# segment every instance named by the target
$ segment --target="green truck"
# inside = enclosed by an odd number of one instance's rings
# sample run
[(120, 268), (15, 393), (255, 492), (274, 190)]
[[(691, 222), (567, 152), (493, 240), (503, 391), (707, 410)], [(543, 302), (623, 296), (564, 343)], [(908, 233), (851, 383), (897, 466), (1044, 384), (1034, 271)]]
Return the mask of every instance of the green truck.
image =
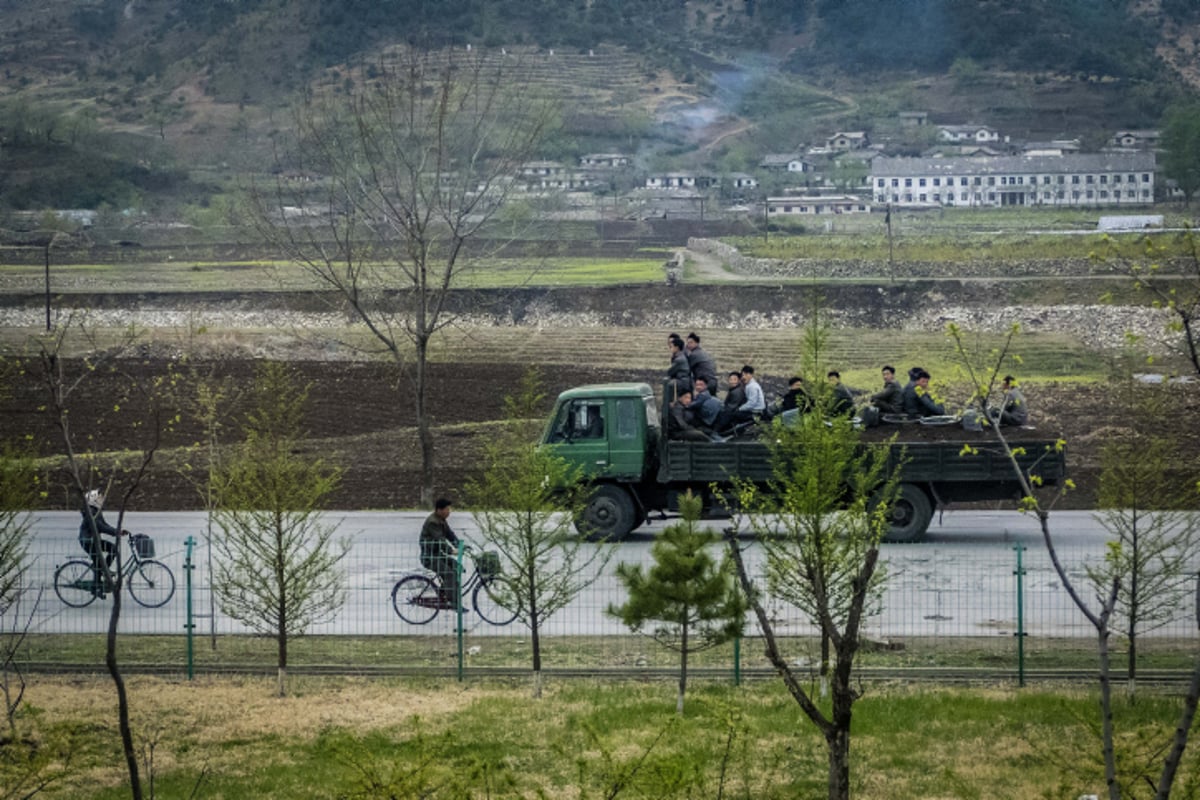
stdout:
[[(705, 515), (715, 517), (729, 513), (712, 497), (712, 485), (728, 485), (732, 476), (764, 483), (772, 476), (767, 445), (752, 439), (736, 439), (724, 442), (698, 442), (667, 440), (663, 418), (651, 386), (644, 383), (612, 383), (576, 387), (559, 394), (542, 443), (581, 469), (594, 488), (588, 506), (576, 523), (581, 534), (620, 540), (655, 516), (677, 510), (677, 496), (689, 490), (705, 498)], [(887, 541), (904, 542), (920, 540), (930, 524), (934, 510), (955, 503), (1017, 499), (1022, 492), (1008, 460), (992, 446), (991, 434), (966, 432), (959, 427), (942, 429), (936, 441), (905, 441), (906, 428), (915, 433), (918, 426), (901, 425), (896, 444), (881, 443), (900, 470), (899, 496), (893, 505)], [(1055, 485), (1066, 477), (1066, 452), (1055, 439), (1035, 438), (1037, 433), (1022, 431), (1018, 443), (1025, 453), (1018, 458), (1023, 468), (1040, 477), (1044, 485)], [(977, 452), (965, 456), (963, 444), (970, 444)], [(875, 430), (896, 431), (896, 425)]]

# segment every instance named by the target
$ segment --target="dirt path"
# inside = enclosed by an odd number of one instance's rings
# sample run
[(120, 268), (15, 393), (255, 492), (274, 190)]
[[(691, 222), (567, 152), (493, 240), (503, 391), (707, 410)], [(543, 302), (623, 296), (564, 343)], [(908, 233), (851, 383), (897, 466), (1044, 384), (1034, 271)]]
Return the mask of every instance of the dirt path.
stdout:
[(694, 251), (687, 248), (683, 248), (678, 251), (687, 261), (693, 279), (709, 282), (716, 281), (724, 282), (752, 280), (751, 276), (742, 275), (732, 271), (727, 266), (720, 258), (709, 253)]

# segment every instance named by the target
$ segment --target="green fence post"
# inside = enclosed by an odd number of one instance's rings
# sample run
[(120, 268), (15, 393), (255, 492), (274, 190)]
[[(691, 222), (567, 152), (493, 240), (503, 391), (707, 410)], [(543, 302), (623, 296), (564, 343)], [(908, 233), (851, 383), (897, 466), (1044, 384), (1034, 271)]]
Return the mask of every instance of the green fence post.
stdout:
[(1025, 687), (1025, 668), (1024, 641), (1025, 635), (1023, 621), (1024, 602), (1023, 595), (1023, 578), (1025, 574), (1022, 556), (1025, 549), (1023, 545), (1017, 544), (1014, 548), (1016, 552), (1016, 569), (1014, 573), (1016, 577), (1017, 629), (1016, 633), (1018, 660), (1018, 681), (1019, 687)]
[(185, 540), (186, 552), (184, 568), (185, 578), (186, 612), (185, 628), (186, 632), (187, 670), (187, 678), (190, 680), (194, 679), (194, 630), (195, 626), (193, 612), (193, 585), (192, 578), (194, 567), (192, 560), (192, 553), (195, 542), (194, 537), (190, 536)]
[(460, 683), (464, 680), (464, 651), (463, 642), (464, 632), (462, 608), (462, 592), (463, 560), (465, 549), (464, 543), (460, 540), (457, 545), (455, 611), (457, 623), (456, 628), (457, 650), (457, 678)]

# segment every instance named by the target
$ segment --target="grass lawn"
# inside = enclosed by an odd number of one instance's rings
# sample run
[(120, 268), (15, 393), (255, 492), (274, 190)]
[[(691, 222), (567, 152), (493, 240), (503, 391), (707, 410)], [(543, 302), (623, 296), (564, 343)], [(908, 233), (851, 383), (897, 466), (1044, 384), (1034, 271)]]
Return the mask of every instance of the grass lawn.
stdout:
[[(695, 680), (690, 686), (684, 718), (675, 717), (673, 681), (549, 681), (543, 699), (531, 700), (524, 680), (459, 683), (443, 680), (292, 677), (288, 698), (273, 697), (273, 678), (207, 678), (193, 683), (134, 675), (128, 681), (136, 743), (145, 777), (151, 756), (157, 797), (260, 798), (594, 798), (804, 798), (824, 796), (826, 762), (824, 742), (777, 679), (757, 681), (737, 687)], [(851, 777), (855, 796), (871, 798), (1056, 798), (1103, 793), (1095, 698), (1089, 689), (918, 688), (892, 683), (868, 683), (854, 713)], [(107, 676), (32, 677), (17, 721), (21, 731), (40, 743), (42, 755), (60, 748), (73, 754), (58, 780), (40, 797), (112, 799), (130, 796), (116, 728), (115, 691)], [(1178, 697), (1144, 691), (1135, 705), (1118, 698), (1116, 720), (1122, 780), (1133, 784), (1140, 770), (1156, 778), (1161, 757), (1152, 751), (1167, 742), (1179, 713)], [(1181, 770), (1180, 796), (1198, 789), (1200, 765), (1193, 747)]]

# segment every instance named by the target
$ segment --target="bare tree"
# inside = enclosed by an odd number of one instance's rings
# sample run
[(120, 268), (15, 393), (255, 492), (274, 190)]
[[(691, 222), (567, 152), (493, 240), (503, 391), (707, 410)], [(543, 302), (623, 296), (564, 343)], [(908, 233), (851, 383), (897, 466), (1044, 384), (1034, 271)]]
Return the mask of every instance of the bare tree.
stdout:
[(261, 235), (341, 300), (381, 350), (403, 367), (411, 364), (416, 423), (422, 462), (422, 505), (432, 504), (435, 455), (428, 395), (429, 348), (436, 334), (457, 319), (461, 310), (450, 302), (451, 292), (464, 286), (509, 240), (490, 239), (502, 226), (497, 216), (515, 190), (518, 167), (531, 159), (556, 118), (552, 105), (533, 92), (526, 81), (515, 80), (503, 61), (489, 62), (483, 55), (403, 50), (382, 64), (345, 99), (311, 96), (297, 114), (295, 148), (281, 154), (282, 167), (297, 166), (318, 176), (311, 184), (280, 179), (273, 188), (257, 187), (251, 192), (254, 221)]
[(341, 471), (297, 450), (307, 390), (296, 387), (286, 366), (270, 361), (260, 369), (248, 415), (246, 439), (240, 449), (212, 471), (218, 531), (213, 539), (218, 558), (213, 585), (223, 612), (277, 641), (277, 694), (285, 696), (289, 639), (336, 615), (344, 600), (346, 588), (340, 563), (350, 548), (347, 539), (336, 539), (337, 525), (323, 522), (318, 512), (336, 487)]
[[(137, 386), (134, 378), (127, 376), (127, 394), (139, 394), (147, 403), (145, 414), (139, 419), (108, 420), (106, 424), (120, 424), (130, 438), (126, 451), (133, 452), (132, 463), (126, 463), (119, 457), (112, 457), (106, 476), (100, 464), (100, 455), (81, 444), (93, 441), (90, 432), (76, 430), (71, 410), (76, 394), (90, 390), (89, 379), (99, 371), (118, 372), (121, 357), (127, 354), (139, 338), (139, 332), (130, 327), (121, 335), (116, 346), (100, 348), (85, 318), (72, 315), (37, 343), (37, 363), (48, 401), (46, 407), (60, 433), (69, 481), (83, 512), (83, 519), (90, 520), (93, 535), (98, 535), (95, 518), (87, 509), (85, 493), (100, 482), (109, 498), (108, 507), (117, 509), (116, 528), (122, 531), (126, 511), (150, 468), (169, 418), (161, 404), (161, 385)], [(116, 689), (118, 701), (118, 724), (133, 799), (142, 800), (143, 791), (130, 717), (128, 694), (117, 656), (117, 633), (121, 613), (123, 580), (122, 573), (123, 551), (118, 537), (114, 561), (105, 567), (104, 558), (96, 559), (96, 567), (105, 583), (112, 586), (113, 603), (107, 627), (105, 663)], [(72, 338), (79, 338), (87, 354), (76, 360), (64, 356), (74, 346)], [(113, 414), (120, 415), (121, 398), (114, 397)], [(119, 495), (111, 492), (119, 473), (121, 477)]]
[[(1106, 575), (1109, 583), (1096, 586), (1095, 604), (1089, 603), (1061, 560), (1054, 542), (1050, 522), (1050, 510), (1038, 497), (1039, 477), (1021, 466), (1016, 457), (1023, 451), (1010, 445), (1000, 425), (991, 425), (995, 440), (1011, 465), (1022, 491), (1021, 509), (1037, 518), (1051, 563), (1065, 591), (1096, 632), (1100, 692), (1102, 748), (1106, 785), (1110, 800), (1119, 800), (1124, 791), (1117, 772), (1111, 679), (1111, 659), (1109, 643), (1112, 632), (1112, 621), (1126, 574), (1112, 569)], [(955, 346), (956, 353), (971, 379), (974, 391), (972, 402), (976, 404), (982, 416), (987, 419), (994, 387), (1006, 361), (1012, 358), (1011, 343), (1021, 328), (1012, 325), (1003, 346), (992, 351), (989, 356), (990, 363), (978, 363), (966, 345), (964, 332), (952, 323), (947, 330)], [(1200, 698), (1200, 655), (1195, 663), (1191, 682), (1183, 704), (1180, 720), (1156, 784), (1156, 800), (1167, 800), (1188, 740), (1191, 727)], [(1200, 574), (1197, 575), (1196, 621), (1200, 627)], [(1154, 782), (1145, 774), (1137, 776), (1138, 781)], [(1074, 487), (1068, 479), (1063, 492)], [(1057, 447), (1066, 447), (1066, 441), (1059, 441)]]

